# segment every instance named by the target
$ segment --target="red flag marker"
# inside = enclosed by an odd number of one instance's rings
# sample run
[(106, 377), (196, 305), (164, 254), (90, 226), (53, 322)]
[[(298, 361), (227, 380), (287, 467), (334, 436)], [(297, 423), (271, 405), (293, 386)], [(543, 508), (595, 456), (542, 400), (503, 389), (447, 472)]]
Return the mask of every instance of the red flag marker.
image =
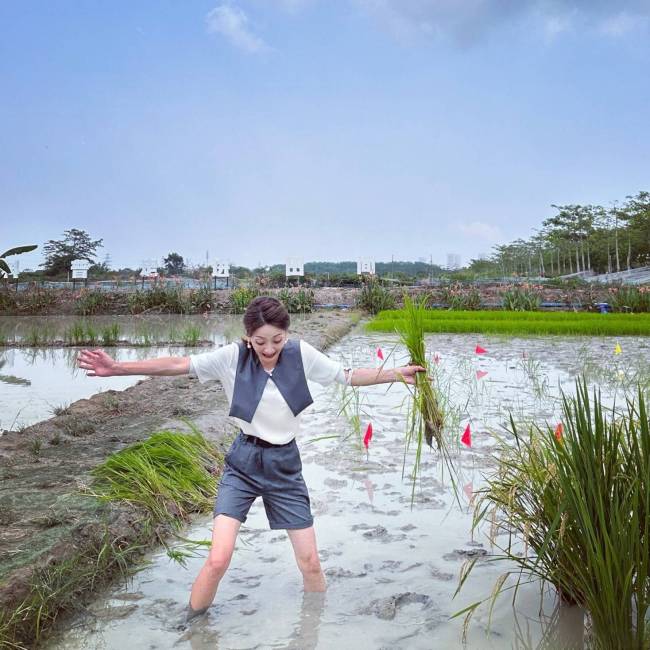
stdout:
[(476, 376), (477, 380), (479, 380), (481, 379), (489, 373), (486, 371), (479, 370), (477, 371), (476, 372)]
[(365, 479), (364, 484), (366, 488), (369, 501), (372, 505), (373, 502), (374, 494), (374, 485), (369, 479)]
[(363, 441), (364, 446), (365, 446), (367, 450), (369, 448), (369, 444), (372, 438), (373, 432), (372, 424), (370, 423), (369, 423), (366, 430)]
[(434, 358), (434, 362), (436, 365), (439, 364), (440, 360), (440, 355), (439, 357), (438, 353), (435, 353)]
[(471, 501), (473, 496), (473, 482), (469, 482), (463, 487), (463, 491), (469, 501)]
[(475, 349), (475, 353), (478, 354), (484, 354), (488, 351), (479, 345), (477, 345)]
[(555, 436), (558, 441), (562, 441), (563, 433), (563, 425), (560, 421), (556, 427), (554, 432)]
[(384, 357), (382, 349), (379, 346), (376, 351), (377, 356), (379, 359), (383, 361), (384, 359)]
[(461, 442), (462, 443), (467, 446), (470, 447), (472, 446), (470, 425), (468, 423), (463, 434), (462, 433)]

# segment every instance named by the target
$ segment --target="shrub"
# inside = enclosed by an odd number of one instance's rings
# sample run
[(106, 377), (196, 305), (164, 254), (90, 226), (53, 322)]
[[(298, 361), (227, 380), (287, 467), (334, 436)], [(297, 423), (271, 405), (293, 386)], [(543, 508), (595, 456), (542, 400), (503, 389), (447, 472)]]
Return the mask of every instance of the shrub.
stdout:
[(503, 292), (502, 297), (502, 306), (504, 310), (511, 311), (533, 311), (538, 310), (541, 302), (541, 297), (539, 293), (527, 287), (512, 287)]
[(379, 280), (371, 278), (363, 283), (361, 290), (357, 297), (356, 306), (374, 315), (381, 311), (395, 308), (395, 299), (388, 289), (381, 285)]
[(288, 312), (293, 313), (310, 313), (313, 311), (315, 299), (313, 290), (303, 289), (282, 289), (277, 296), (284, 304)]
[(650, 287), (639, 287), (623, 286), (619, 288), (614, 288), (609, 291), (609, 302), (615, 311), (634, 312), (650, 312)]
[(251, 301), (259, 295), (258, 289), (252, 288), (240, 287), (232, 291), (229, 297), (229, 308), (232, 313), (244, 313)]
[(109, 297), (105, 292), (99, 291), (88, 291), (82, 290), (79, 297), (75, 303), (75, 311), (81, 315), (92, 315), (104, 311), (111, 302)]
[(481, 305), (481, 298), (480, 293), (476, 287), (464, 288), (460, 283), (456, 283), (448, 287), (443, 287), (441, 299), (443, 303), (453, 310), (478, 310)]

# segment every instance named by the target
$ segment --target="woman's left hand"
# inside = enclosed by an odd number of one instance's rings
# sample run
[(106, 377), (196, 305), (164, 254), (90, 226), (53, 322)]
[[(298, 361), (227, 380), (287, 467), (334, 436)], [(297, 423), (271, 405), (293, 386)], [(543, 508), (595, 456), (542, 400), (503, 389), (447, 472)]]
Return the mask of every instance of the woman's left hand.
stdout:
[(422, 372), (426, 372), (426, 368), (418, 365), (411, 365), (407, 366), (396, 368), (394, 370), (396, 374), (396, 380), (399, 381), (403, 379), (405, 383), (410, 384), (415, 384), (416, 378), (417, 373)]

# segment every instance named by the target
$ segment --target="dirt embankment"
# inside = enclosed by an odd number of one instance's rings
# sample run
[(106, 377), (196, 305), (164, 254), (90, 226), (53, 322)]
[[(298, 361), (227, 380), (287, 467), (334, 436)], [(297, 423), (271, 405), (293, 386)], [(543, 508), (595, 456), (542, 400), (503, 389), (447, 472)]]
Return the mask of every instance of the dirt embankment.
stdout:
[[(235, 428), (227, 416), (227, 401), (219, 382), (200, 383), (189, 376), (147, 378), (125, 391), (109, 391), (72, 403), (62, 414), (18, 432), (6, 432), (0, 440), (0, 623), (33, 593), (36, 576), (101, 547), (107, 535), (122, 547), (138, 542), (152, 543), (165, 531), (143, 530), (143, 513), (134, 508), (119, 504), (103, 504), (81, 492), (90, 482), (90, 471), (111, 454), (146, 437), (159, 428), (182, 425), (181, 417), (193, 418), (209, 411), (220, 413), (213, 430), (203, 433), (217, 444), (224, 445)], [(357, 319), (353, 313), (337, 312), (317, 313), (297, 323), (290, 333), (323, 349), (348, 332)], [(88, 592), (75, 594), (80, 603)]]
[[(0, 315), (36, 314), (41, 315), (75, 315), (84, 313), (103, 314), (131, 314), (128, 292), (107, 292), (102, 295), (102, 301), (92, 307), (92, 312), (82, 311), (89, 308), (86, 299), (90, 290), (35, 290), (22, 292), (6, 292), (0, 296)], [(399, 287), (390, 290), (399, 306), (405, 293), (413, 296), (430, 294), (432, 303), (442, 305), (449, 304), (450, 293), (465, 294), (474, 288), (480, 293), (480, 301), (484, 306), (498, 308), (502, 303), (502, 294), (508, 287), (501, 284), (481, 284), (449, 287)], [(599, 285), (588, 285), (584, 287), (550, 287), (536, 284), (534, 291), (539, 294), (542, 302), (555, 303), (567, 308), (580, 307), (586, 308), (596, 302), (611, 300), (610, 288)], [(339, 287), (314, 288), (314, 301), (315, 305), (353, 308), (356, 304), (361, 290), (357, 288)], [(210, 292), (211, 297), (208, 303), (199, 302), (190, 309), (191, 313), (210, 311), (218, 313), (229, 313), (232, 290), (221, 289)], [(277, 295), (280, 289), (266, 289), (265, 294)], [(149, 312), (162, 311), (158, 308), (151, 308)]]

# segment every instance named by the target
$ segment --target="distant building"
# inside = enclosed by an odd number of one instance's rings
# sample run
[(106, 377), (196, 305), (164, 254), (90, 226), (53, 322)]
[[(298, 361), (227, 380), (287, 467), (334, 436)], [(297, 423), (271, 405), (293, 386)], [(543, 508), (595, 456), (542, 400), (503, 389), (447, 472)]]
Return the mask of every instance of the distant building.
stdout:
[(357, 275), (375, 275), (375, 261), (368, 259), (359, 259), (357, 262)]
[(449, 270), (456, 270), (461, 268), (461, 255), (453, 253), (447, 253), (447, 263), (446, 268)]

